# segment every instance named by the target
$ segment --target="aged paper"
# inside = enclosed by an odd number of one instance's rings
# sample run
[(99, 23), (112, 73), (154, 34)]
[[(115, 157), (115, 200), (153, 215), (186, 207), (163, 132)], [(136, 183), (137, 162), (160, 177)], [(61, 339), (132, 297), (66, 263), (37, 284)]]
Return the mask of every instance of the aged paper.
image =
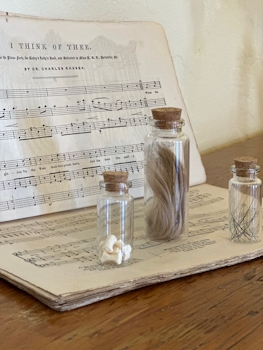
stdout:
[(224, 189), (204, 184), (191, 187), (189, 205), (190, 211), (188, 240), (175, 242), (161, 243), (145, 241), (144, 234), (143, 204), (141, 199), (136, 200), (135, 211), (135, 224), (133, 262), (130, 266), (114, 268), (100, 265), (97, 260), (96, 233), (96, 218), (95, 207), (67, 212), (20, 220), (10, 223), (2, 223), (0, 233), (0, 260), (1, 276), (21, 288), (25, 290), (52, 308), (62, 311), (82, 306), (147, 285), (221, 267), (238, 263), (258, 257), (263, 254), (263, 242), (252, 244), (236, 244), (229, 241), (228, 236), (228, 192)]
[(181, 107), (186, 124), (184, 130), (191, 138), (191, 168), (190, 181), (191, 185), (199, 184), (205, 181), (205, 174), (186, 110), (181, 96), (164, 31), (159, 25), (150, 22), (98, 23), (39, 19), (7, 16), (1, 15), (0, 20), (1, 50), (0, 57), (0, 222), (31, 216), (79, 208), (95, 204), (99, 189), (98, 184), (104, 170), (119, 170), (128, 171), (133, 187), (131, 192), (134, 197), (141, 197), (143, 193), (143, 140), (149, 129), (148, 121), (153, 107), (172, 106)]

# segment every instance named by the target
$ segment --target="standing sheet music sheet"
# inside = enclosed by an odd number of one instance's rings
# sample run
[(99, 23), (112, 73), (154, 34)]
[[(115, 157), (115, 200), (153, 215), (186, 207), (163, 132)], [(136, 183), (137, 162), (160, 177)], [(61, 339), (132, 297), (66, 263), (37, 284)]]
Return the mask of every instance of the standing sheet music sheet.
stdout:
[(104, 170), (117, 170), (128, 171), (133, 187), (131, 194), (135, 197), (143, 196), (143, 144), (146, 133), (150, 130), (148, 123), (152, 108), (167, 106), (179, 107), (183, 109), (182, 117), (187, 121), (184, 130), (190, 137), (191, 145), (191, 159), (190, 184), (195, 185), (205, 181), (205, 175), (187, 113), (180, 92), (164, 31), (158, 24), (149, 22), (98, 23), (26, 18), (11, 16), (0, 16), (0, 35), (1, 39), (0, 60), (0, 222), (26, 217), (94, 205), (100, 189), (98, 183)]

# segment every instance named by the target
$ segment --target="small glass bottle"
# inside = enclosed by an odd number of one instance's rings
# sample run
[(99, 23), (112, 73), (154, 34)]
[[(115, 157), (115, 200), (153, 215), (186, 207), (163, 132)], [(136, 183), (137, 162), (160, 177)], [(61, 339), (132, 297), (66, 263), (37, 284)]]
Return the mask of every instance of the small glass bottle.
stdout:
[(103, 173), (104, 181), (100, 181), (100, 187), (105, 189), (105, 191), (102, 195), (98, 196), (97, 205), (97, 239), (99, 263), (109, 265), (121, 266), (130, 264), (132, 260), (134, 216), (134, 204), (133, 197), (128, 192), (128, 188), (131, 187), (131, 183), (128, 179), (128, 173), (119, 171), (108, 171)]
[(235, 165), (232, 165), (230, 169), (233, 174), (233, 178), (229, 182), (229, 227), (230, 239), (232, 242), (251, 243), (259, 242), (261, 239), (261, 233), (262, 229), (261, 225), (262, 215), (262, 206), (261, 181), (257, 176), (260, 170), (260, 167), (256, 165), (257, 160), (251, 157), (239, 157), (234, 159)]
[(189, 137), (181, 131), (185, 121), (181, 117), (182, 110), (178, 108), (157, 108), (152, 110), (153, 118), (149, 121), (153, 127), (152, 131), (146, 136), (145, 143), (145, 180), (144, 187), (146, 238), (155, 241), (167, 241), (180, 238), (187, 238), (188, 226), (188, 203), (189, 181)]

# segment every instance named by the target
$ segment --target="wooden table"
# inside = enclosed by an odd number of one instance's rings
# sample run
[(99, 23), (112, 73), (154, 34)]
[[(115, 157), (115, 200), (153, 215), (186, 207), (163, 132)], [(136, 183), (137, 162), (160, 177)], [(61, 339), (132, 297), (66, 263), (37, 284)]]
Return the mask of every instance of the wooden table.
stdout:
[[(78, 349), (113, 350), (168, 349), (180, 350), (205, 349), (242, 349), (263, 350), (263, 266), (261, 258), (249, 262), (147, 287), (65, 313), (58, 313), (43, 305), (35, 299), (7, 282), (0, 279), (0, 350), (22, 349), (29, 350), (42, 349), (57, 350)], [(250, 155), (258, 158), (259, 165), (263, 166), (263, 134), (246, 141), (206, 155), (202, 159), (207, 172), (208, 183), (226, 188), (231, 175), (229, 169), (235, 156)]]

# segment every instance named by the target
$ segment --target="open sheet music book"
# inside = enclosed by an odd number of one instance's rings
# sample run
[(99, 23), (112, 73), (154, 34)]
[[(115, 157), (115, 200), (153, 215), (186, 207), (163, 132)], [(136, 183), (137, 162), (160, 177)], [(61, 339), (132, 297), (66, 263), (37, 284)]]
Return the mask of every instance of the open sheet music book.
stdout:
[[(97, 23), (27, 18), (2, 14), (0, 18), (1, 47), (0, 52), (0, 228), (0, 276), (33, 295), (47, 305), (61, 311), (75, 308), (146, 285), (254, 258), (262, 254), (262, 244), (248, 245), (232, 245), (227, 238), (227, 194), (225, 190), (201, 184), (205, 181), (205, 174), (187, 113), (183, 102), (163, 29), (158, 24), (149, 22)], [(190, 194), (190, 237), (188, 241), (160, 244), (144, 241), (143, 199), (137, 199), (135, 207), (135, 243), (133, 264), (124, 268), (104, 268), (96, 262), (96, 217), (95, 210), (96, 198), (100, 191), (98, 183), (104, 170), (127, 170), (133, 186), (131, 193), (134, 197), (143, 197), (143, 146), (144, 138), (149, 129), (148, 123), (152, 108), (162, 106), (181, 107), (186, 124), (184, 129), (190, 138), (190, 185), (199, 185), (192, 188)]]
[(188, 240), (175, 242), (161, 243), (146, 241), (144, 237), (143, 200), (139, 199), (135, 200), (135, 222), (133, 260), (133, 264), (123, 267), (109, 267), (98, 264), (95, 235), (96, 231), (96, 208), (94, 207), (67, 212), (66, 216), (64, 212), (57, 213), (5, 223), (1, 224), (0, 245), (0, 274), (4, 278), (35, 297), (48, 306), (59, 311), (69, 310), (102, 300), (140, 287), (238, 263), (258, 257), (263, 254), (263, 242), (252, 244), (239, 244), (231, 243), (228, 238), (228, 212), (227, 208), (228, 196), (228, 190), (204, 184), (190, 188), (190, 199), (189, 236)]

